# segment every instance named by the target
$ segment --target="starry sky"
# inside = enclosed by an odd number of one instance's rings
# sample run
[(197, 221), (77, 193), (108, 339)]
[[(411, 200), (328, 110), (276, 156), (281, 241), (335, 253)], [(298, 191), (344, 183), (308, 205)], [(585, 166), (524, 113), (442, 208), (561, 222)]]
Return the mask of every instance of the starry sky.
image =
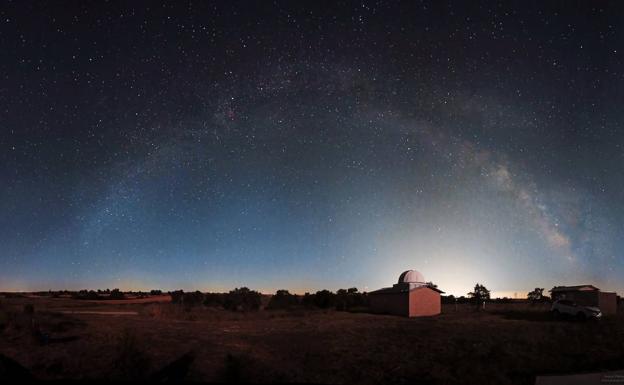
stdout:
[(498, 295), (522, 295), (533, 288), (567, 284), (593, 284), (606, 290), (624, 292), (624, 127), (624, 4), (613, 2), (406, 2), (89, 2), (53, 2), (5, 1), (0, 10), (0, 290), (33, 290), (90, 288), (227, 290), (244, 285), (267, 293), (282, 288), (297, 292), (348, 287), (370, 290), (393, 284), (403, 270), (415, 268), (448, 293), (464, 295), (479, 281)]

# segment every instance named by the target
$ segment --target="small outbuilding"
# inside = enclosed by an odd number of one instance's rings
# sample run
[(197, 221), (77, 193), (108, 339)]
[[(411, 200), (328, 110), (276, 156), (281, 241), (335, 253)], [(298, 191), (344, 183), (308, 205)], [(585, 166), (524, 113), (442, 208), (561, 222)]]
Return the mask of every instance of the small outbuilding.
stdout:
[(390, 287), (377, 290), (369, 293), (369, 300), (371, 311), (375, 313), (400, 315), (409, 317), (428, 316), (437, 315), (441, 313), (441, 298), (440, 294), (444, 292), (431, 285), (426, 283), (423, 275), (415, 270), (409, 270), (404, 272), (399, 276), (398, 283)]
[(603, 292), (598, 288), (592, 285), (578, 285), (576, 286), (557, 286), (550, 290), (552, 299), (553, 301), (561, 299), (571, 300), (580, 305), (587, 306), (595, 306), (599, 308), (603, 314), (616, 314), (617, 310), (617, 295), (613, 292)]

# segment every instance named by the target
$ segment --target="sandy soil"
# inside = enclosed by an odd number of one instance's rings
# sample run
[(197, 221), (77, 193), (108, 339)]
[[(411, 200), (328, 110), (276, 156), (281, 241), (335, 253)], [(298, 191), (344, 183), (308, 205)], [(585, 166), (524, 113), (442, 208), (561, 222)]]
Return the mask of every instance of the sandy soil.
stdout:
[(85, 310), (87, 311), (73, 310), (62, 310), (58, 312), (64, 314), (78, 314), (85, 315), (89, 314), (90, 315), (139, 315), (139, 312), (135, 311), (91, 311)]
[[(267, 311), (243, 314), (203, 307), (189, 309), (168, 303), (111, 303), (104, 301), (91, 302), (60, 299), (2, 299), (5, 314), (11, 313), (13, 318), (0, 334), (0, 353), (23, 365), (38, 379), (106, 379), (157, 378), (177, 369), (175, 378), (202, 381), (236, 381), (267, 382), (276, 381), (326, 383), (411, 383), (448, 384), (452, 383), (509, 384), (533, 384), (537, 374), (563, 374), (623, 369), (624, 365), (624, 324), (622, 316), (604, 319), (600, 322), (580, 322), (552, 320), (544, 309), (507, 306), (493, 307), (477, 314), (467, 307), (445, 307), (442, 315), (429, 318), (412, 319), (390, 316), (317, 310)], [(33, 317), (48, 339), (45, 344), (33, 337), (29, 327)], [(35, 315), (24, 314), (22, 308), (28, 302), (35, 306)], [(133, 312), (139, 315), (109, 315), (101, 312)], [(60, 311), (82, 312), (65, 315)]]

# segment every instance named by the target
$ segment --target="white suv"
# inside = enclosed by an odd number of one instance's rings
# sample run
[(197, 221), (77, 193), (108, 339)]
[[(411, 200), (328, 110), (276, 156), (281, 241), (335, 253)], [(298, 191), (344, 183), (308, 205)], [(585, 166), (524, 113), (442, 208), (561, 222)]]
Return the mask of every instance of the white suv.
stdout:
[(601, 310), (597, 307), (579, 305), (574, 302), (570, 300), (561, 299), (556, 301), (552, 304), (551, 311), (555, 317), (562, 315), (568, 315), (573, 316), (581, 320), (590, 318), (595, 319), (600, 319), (602, 316)]

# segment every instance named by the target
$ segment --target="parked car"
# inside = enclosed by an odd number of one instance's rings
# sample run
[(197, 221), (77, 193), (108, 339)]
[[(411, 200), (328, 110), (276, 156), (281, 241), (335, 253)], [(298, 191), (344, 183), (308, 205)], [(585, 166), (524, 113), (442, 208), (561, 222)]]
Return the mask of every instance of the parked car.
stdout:
[(562, 299), (556, 301), (552, 304), (551, 311), (555, 317), (562, 315), (567, 315), (575, 317), (581, 320), (588, 319), (600, 319), (602, 316), (602, 312), (598, 307), (578, 305), (574, 301)]

